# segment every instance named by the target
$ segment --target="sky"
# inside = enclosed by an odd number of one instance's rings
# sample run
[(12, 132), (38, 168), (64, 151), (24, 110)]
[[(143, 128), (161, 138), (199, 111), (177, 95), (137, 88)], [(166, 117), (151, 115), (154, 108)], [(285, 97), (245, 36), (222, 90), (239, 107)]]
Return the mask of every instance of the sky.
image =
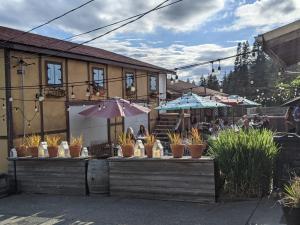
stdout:
[[(213, 60), (235, 54), (237, 42), (247, 41), (252, 44), (256, 36), (278, 27), (300, 19), (300, 0), (188, 0), (184, 0), (176, 4), (153, 12), (147, 15), (140, 20), (88, 44), (101, 48), (141, 60), (156, 65), (171, 69), (184, 65)], [(65, 38), (75, 34), (87, 31), (149, 10), (160, 4), (163, 0), (95, 0), (95, 1), (72, 13), (48, 25), (34, 31), (36, 33), (57, 38)], [(0, 0), (0, 25), (23, 30), (27, 30), (82, 4), (88, 0), (53, 0), (49, 1), (33, 0)], [(183, 80), (189, 79), (198, 82), (201, 75), (207, 75), (211, 70), (211, 64), (190, 69), (178, 71), (179, 78)], [(117, 25), (71, 40), (79, 43), (106, 32), (111, 29), (116, 27)], [(221, 61), (221, 72), (217, 75), (221, 77), (232, 68), (233, 60)], [(169, 0), (166, 5), (176, 0)]]

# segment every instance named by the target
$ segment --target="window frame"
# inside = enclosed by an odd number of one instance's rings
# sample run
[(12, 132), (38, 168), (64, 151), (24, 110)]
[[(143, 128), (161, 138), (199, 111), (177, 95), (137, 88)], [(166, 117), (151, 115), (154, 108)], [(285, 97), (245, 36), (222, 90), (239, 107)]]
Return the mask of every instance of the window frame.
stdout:
[[(93, 84), (96, 84), (96, 87), (100, 89), (105, 89), (106, 87), (106, 77), (105, 68), (101, 67), (92, 67), (92, 72), (91, 70), (92, 74), (92, 80)], [(94, 70), (102, 70), (103, 72), (103, 86), (98, 85), (95, 81), (94, 76)]]
[[(158, 93), (159, 91), (159, 85), (158, 87), (159, 83), (159, 78), (157, 74), (149, 74), (148, 81), (149, 82), (148, 85), (150, 95), (152, 93)], [(155, 77), (156, 79), (156, 90), (151, 90), (151, 77)]]
[[(45, 72), (46, 82), (47, 86), (58, 87), (62, 87), (63, 85), (64, 80), (63, 77), (63, 64), (62, 62), (52, 61), (45, 61)], [(60, 68), (61, 72), (61, 83), (59, 84), (51, 84), (49, 83), (48, 68), (48, 64), (60, 65), (61, 69)]]
[(129, 91), (130, 93), (130, 90), (127, 89), (131, 87), (127, 87), (127, 76), (128, 74), (132, 75), (133, 79), (133, 83), (136, 90), (136, 85), (135, 81), (136, 83), (135, 73), (131, 71), (125, 71), (124, 73), (125, 77), (124, 81), (125, 91), (128, 92)]

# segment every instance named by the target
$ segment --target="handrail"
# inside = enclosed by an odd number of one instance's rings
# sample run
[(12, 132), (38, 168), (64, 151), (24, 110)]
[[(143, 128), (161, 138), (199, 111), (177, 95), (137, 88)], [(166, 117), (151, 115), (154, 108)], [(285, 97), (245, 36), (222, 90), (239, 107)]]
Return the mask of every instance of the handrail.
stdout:
[(182, 122), (182, 117), (179, 117), (179, 119), (176, 125), (175, 126), (174, 130), (178, 130), (179, 127)]

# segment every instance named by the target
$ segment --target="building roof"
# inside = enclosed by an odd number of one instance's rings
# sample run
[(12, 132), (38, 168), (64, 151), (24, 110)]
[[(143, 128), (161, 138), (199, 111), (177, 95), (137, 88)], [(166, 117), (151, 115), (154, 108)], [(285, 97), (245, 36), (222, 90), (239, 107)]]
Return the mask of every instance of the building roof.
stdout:
[(260, 35), (256, 38), (262, 45), (264, 51), (271, 57), (275, 60), (279, 62), (283, 67), (287, 67), (296, 64), (300, 61), (300, 20), (294, 22), (284, 26), (278, 28)]
[(194, 84), (180, 80), (178, 80), (178, 83), (171, 84), (169, 78), (167, 81), (167, 92), (172, 95), (179, 96), (180, 96), (183, 94), (191, 91), (196, 94), (201, 96), (205, 96), (209, 95), (212, 96), (214, 95), (227, 96), (227, 94), (214, 90), (200, 86), (198, 86)]
[[(36, 34), (30, 33), (24, 34), (23, 31), (5, 27), (0, 26), (0, 46), (9, 47), (13, 49), (45, 54), (51, 56), (57, 56), (82, 60), (91, 61), (108, 64), (122, 65), (124, 64), (131, 68), (135, 68), (148, 69), (159, 72), (170, 73), (174, 73), (174, 71), (170, 70), (141, 61), (125, 56), (101, 49), (85, 45), (78, 46), (78, 44), (71, 42), (65, 41)], [(71, 49), (69, 49), (76, 46), (78, 47)], [(22, 36), (19, 35), (25, 34)]]

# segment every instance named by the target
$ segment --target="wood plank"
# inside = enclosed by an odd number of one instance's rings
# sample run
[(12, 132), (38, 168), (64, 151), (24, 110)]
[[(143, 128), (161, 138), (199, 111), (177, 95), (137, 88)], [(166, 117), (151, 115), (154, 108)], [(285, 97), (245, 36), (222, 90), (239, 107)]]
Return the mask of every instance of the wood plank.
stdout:
[[(74, 195), (85, 195), (87, 191), (86, 188), (87, 187), (86, 180), (86, 160), (74, 160), (66, 159), (66, 161), (62, 160), (63, 159), (57, 160), (46, 160), (44, 159), (40, 161), (35, 159), (33, 160), (26, 159), (28, 160), (15, 160), (16, 168), (17, 182), (19, 191), (27, 193), (55, 194)], [(9, 169), (10, 179), (14, 182), (14, 166), (12, 160), (9, 163)]]
[(119, 196), (168, 200), (186, 201), (207, 203), (215, 201), (215, 195), (214, 160), (207, 158), (204, 160), (189, 160), (188, 158), (175, 160), (163, 159), (158, 160), (136, 159), (132, 158), (123, 160), (119, 158), (115, 159), (109, 159), (110, 194)]

